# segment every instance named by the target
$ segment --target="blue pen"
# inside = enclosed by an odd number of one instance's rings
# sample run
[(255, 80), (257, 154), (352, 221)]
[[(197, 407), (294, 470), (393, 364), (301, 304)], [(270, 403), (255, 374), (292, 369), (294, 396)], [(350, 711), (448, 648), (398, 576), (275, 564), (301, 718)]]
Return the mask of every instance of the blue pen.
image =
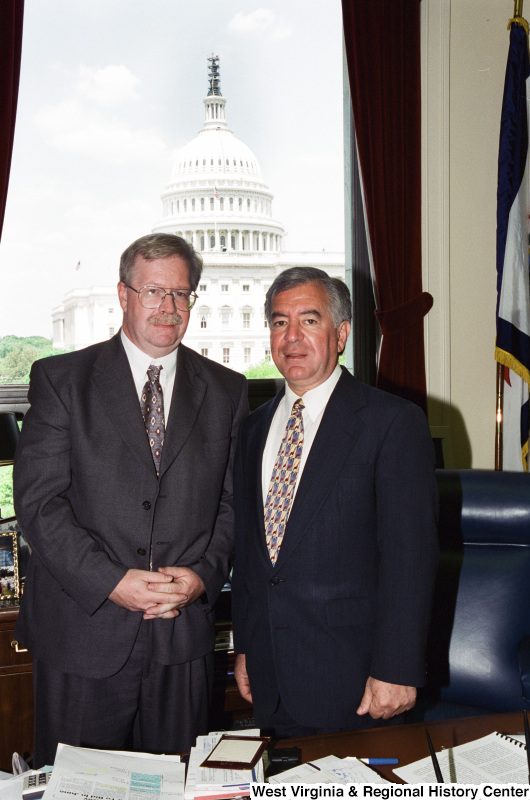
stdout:
[(395, 765), (399, 763), (399, 760), (396, 758), (361, 758), (360, 761), (371, 766), (386, 765)]
[(233, 788), (237, 787), (240, 788), (244, 788), (249, 787), (250, 783), (239, 783), (235, 784), (222, 784), (221, 786), (224, 788)]
[(224, 784), (220, 786), (223, 788), (240, 788), (238, 789), (244, 790), (249, 788), (250, 784)]

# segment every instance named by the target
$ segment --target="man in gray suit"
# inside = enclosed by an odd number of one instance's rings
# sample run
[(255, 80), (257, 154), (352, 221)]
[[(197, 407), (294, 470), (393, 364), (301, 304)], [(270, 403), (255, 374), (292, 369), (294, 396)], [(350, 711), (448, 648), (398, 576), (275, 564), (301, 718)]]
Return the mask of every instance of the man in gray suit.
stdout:
[(80, 746), (168, 752), (187, 750), (197, 734), (207, 730), (214, 639), (213, 606), (228, 573), (233, 545), (232, 464), (238, 425), (248, 410), (245, 378), (182, 346), (203, 263), (188, 243), (173, 234), (152, 234), (137, 240), (122, 254), (118, 292), (124, 320), (121, 331), (114, 338), (79, 351), (34, 362), (29, 393), (31, 406), (25, 418), (14, 468), (15, 511), (32, 551), (16, 635), (34, 656), (35, 724), (35, 766), (53, 762), (58, 741)]

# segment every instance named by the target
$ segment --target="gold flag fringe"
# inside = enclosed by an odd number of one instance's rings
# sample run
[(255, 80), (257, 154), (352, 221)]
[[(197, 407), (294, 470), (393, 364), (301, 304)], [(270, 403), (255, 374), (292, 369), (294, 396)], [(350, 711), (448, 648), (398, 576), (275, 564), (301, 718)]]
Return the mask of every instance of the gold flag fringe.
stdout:
[(529, 25), (527, 21), (522, 17), (514, 17), (509, 20), (507, 27), (507, 30), (510, 30), (511, 24), (514, 23), (522, 26), (525, 30), (527, 37), (529, 36)]

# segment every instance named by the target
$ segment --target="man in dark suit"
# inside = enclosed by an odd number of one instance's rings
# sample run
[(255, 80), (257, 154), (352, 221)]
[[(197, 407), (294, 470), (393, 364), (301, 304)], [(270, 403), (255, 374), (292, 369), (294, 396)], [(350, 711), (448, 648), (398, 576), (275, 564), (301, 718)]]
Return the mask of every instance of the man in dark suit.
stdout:
[(235, 469), (236, 549), (232, 586), (237, 683), (243, 697), (254, 703), (255, 723), (281, 737), (307, 735), (369, 726), (400, 715), (414, 705), (417, 687), (424, 681), (424, 651), (437, 558), (436, 521), (437, 499), (432, 441), (423, 411), (407, 401), (361, 384), (337, 363), (350, 331), (351, 303), (346, 284), (315, 268), (288, 268), (277, 277), (267, 293), (265, 311), (270, 327), (272, 358), (287, 382), (278, 396), (247, 417), (240, 430)]
[(32, 550), (16, 634), (34, 656), (35, 720), (35, 764), (52, 763), (58, 741), (81, 746), (171, 752), (189, 749), (197, 733), (207, 730), (214, 639), (213, 606), (229, 571), (233, 545), (232, 468), (237, 430), (248, 409), (245, 377), (204, 358), (182, 345), (202, 268), (202, 258), (181, 237), (156, 233), (135, 241), (121, 256), (118, 292), (124, 320), (121, 331), (110, 340), (75, 352), (34, 362), (29, 394), (31, 407), (25, 418), (15, 461), (14, 490), (17, 516)]

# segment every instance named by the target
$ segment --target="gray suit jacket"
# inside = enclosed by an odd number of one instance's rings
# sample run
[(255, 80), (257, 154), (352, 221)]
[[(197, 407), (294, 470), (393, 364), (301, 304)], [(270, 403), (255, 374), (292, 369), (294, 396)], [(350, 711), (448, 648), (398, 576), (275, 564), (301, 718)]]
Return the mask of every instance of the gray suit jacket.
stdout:
[(98, 678), (113, 674), (124, 664), (133, 646), (143, 615), (121, 608), (106, 598), (129, 568), (147, 569), (173, 565), (190, 567), (203, 579), (207, 594), (188, 607), (175, 620), (153, 620), (153, 659), (162, 664), (180, 663), (200, 657), (214, 648), (213, 605), (228, 574), (233, 546), (232, 463), (238, 426), (248, 409), (245, 377), (202, 357), (180, 344), (176, 376), (158, 480), (155, 470), (128, 361), (118, 334), (112, 339), (77, 352), (37, 361), (32, 368), (29, 396), (31, 406), (24, 421), (14, 469), (15, 511), (32, 551), (16, 634), (34, 656), (63, 671)]

